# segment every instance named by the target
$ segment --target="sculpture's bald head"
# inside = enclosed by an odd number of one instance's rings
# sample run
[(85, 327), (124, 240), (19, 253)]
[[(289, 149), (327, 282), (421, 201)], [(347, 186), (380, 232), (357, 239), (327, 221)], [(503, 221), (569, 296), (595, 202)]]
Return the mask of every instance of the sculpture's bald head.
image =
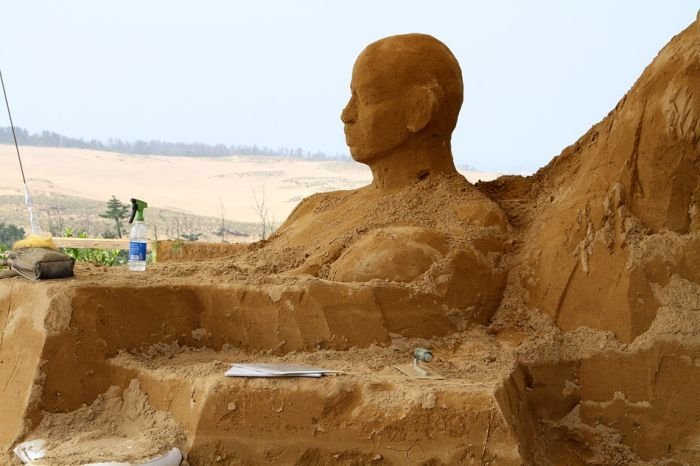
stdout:
[(409, 34), (389, 37), (370, 44), (359, 56), (354, 66), (351, 85), (352, 96), (341, 117), (345, 125), (346, 139), (354, 159), (371, 165), (373, 160), (391, 153), (394, 149), (421, 141), (449, 147), (451, 134), (456, 124), (463, 97), (463, 86), (460, 67), (456, 59), (445, 45), (433, 37), (422, 34)]

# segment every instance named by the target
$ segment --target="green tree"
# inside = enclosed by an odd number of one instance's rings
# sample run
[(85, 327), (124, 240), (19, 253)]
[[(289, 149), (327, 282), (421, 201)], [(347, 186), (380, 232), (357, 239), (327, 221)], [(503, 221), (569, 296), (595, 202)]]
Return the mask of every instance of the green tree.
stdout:
[(100, 214), (100, 217), (108, 219), (113, 219), (115, 222), (117, 237), (122, 239), (122, 225), (121, 220), (127, 217), (127, 212), (129, 212), (130, 206), (121, 202), (113, 195), (107, 203), (107, 207), (106, 211)]
[(22, 228), (12, 224), (5, 224), (4, 222), (0, 222), (0, 246), (4, 245), (6, 249), (11, 248), (14, 242), (24, 238), (25, 234), (25, 230)]

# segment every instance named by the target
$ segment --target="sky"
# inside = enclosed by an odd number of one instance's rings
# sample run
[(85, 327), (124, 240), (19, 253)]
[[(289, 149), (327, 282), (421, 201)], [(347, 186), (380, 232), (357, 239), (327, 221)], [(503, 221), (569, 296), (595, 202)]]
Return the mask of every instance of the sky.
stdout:
[[(137, 139), (285, 147), (347, 155), (340, 114), (348, 99), (351, 70), (357, 55), (371, 42), (393, 34), (416, 32), (431, 34), (446, 44), (461, 63), (466, 97), (452, 143), (456, 163), (487, 171), (527, 174), (544, 165), (607, 114), (666, 43), (694, 20), (699, 7), (697, 0), (596, 0), (578, 1), (532, 0), (456, 1), (374, 0), (332, 1), (312, 0), (282, 1), (75, 0), (51, 1), (26, 0), (0, 3), (0, 61), (15, 124), (32, 132), (47, 130), (85, 139)], [(0, 127), (9, 125), (5, 112), (0, 113)]]

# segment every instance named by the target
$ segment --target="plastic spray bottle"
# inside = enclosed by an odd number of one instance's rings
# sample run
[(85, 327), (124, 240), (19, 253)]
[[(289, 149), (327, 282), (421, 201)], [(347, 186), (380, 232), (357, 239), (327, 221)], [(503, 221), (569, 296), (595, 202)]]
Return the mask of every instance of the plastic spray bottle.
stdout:
[(146, 267), (147, 235), (147, 227), (144, 221), (144, 209), (149, 205), (144, 201), (132, 198), (131, 201), (132, 205), (132, 209), (129, 223), (132, 224), (130, 235), (130, 239), (128, 265), (129, 271), (145, 271)]

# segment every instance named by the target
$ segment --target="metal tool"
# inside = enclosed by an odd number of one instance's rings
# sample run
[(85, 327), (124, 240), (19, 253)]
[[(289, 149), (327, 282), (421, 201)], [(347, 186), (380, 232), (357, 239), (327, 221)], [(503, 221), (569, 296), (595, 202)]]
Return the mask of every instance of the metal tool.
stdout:
[(426, 369), (420, 366), (420, 362), (428, 362), (432, 361), (433, 357), (432, 352), (426, 348), (418, 348), (414, 349), (413, 354), (413, 369), (419, 376), (424, 377), (428, 377), (429, 373)]
[(413, 350), (411, 354), (413, 358), (412, 364), (406, 364), (394, 366), (397, 369), (409, 377), (420, 379), (430, 379), (441, 380), (445, 378), (443, 376), (421, 365), (421, 363), (427, 363), (433, 360), (433, 353), (429, 349), (418, 347)]

